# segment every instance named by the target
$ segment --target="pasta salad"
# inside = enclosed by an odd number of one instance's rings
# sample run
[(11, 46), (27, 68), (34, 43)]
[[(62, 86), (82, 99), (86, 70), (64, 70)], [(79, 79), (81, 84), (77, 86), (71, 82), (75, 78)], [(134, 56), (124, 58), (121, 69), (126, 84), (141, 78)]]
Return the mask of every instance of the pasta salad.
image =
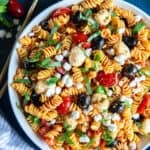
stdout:
[(113, 0), (85, 0), (80, 3), (67, 7), (58, 8), (44, 20), (38, 24), (34, 26), (30, 32), (19, 39), (20, 46), (17, 50), (19, 60), (19, 64), (11, 86), (16, 90), (20, 98), (21, 108), (31, 128), (51, 147), (55, 150), (136, 150), (141, 136), (148, 136), (150, 133), (150, 68), (150, 30), (144, 22), (141, 16), (135, 14), (131, 11), (114, 5)]

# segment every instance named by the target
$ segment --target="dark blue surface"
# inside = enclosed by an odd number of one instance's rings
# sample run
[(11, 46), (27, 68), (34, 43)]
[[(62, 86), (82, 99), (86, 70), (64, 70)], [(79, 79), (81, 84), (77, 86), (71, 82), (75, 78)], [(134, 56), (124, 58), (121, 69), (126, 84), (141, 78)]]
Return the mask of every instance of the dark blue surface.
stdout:
[[(9, 100), (7, 92), (6, 92), (1, 101), (0, 99), (0, 110), (2, 110), (6, 118), (10, 123), (14, 129), (15, 130), (17, 131), (20, 136), (36, 150), (38, 150), (38, 149), (24, 133), (20, 127), (19, 126), (15, 118), (11, 109)], [(2, 68), (3, 64), (4, 63), (7, 56), (11, 49), (14, 42), (14, 39), (8, 40), (4, 40), (0, 39), (0, 68)], [(150, 0), (125, 0), (137, 6), (142, 9), (150, 15)], [(35, 12), (33, 16), (37, 15), (40, 12), (45, 8), (54, 3), (55, 3), (60, 0), (39, 0), (39, 3)], [(31, 0), (20, 0), (26, 9), (27, 10), (32, 2)], [(7, 79), (7, 76), (6, 77)]]

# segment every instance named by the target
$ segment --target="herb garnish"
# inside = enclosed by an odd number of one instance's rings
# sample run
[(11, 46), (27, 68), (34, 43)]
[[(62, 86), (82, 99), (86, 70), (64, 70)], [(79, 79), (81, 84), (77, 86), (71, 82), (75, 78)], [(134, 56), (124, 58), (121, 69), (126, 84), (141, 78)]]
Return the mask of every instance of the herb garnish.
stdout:
[(37, 51), (37, 52), (34, 57), (30, 58), (25, 59), (29, 62), (38, 62), (39, 61), (42, 54), (42, 51)]
[(88, 77), (85, 77), (84, 82), (85, 80), (85, 86), (89, 95), (93, 94), (92, 93), (91, 82)]
[(30, 95), (28, 93), (24, 93), (24, 104), (28, 103), (30, 100)]
[(109, 131), (107, 131), (102, 135), (102, 139), (107, 143), (105, 144), (110, 145), (114, 140), (111, 135)]
[(63, 142), (65, 142), (69, 144), (75, 144), (70, 138), (70, 137), (73, 132), (72, 128), (71, 130), (71, 125), (70, 125), (66, 122), (64, 122), (64, 125), (65, 131), (58, 139), (58, 141)]
[(52, 68), (61, 66), (61, 62), (54, 61), (49, 58), (45, 58), (43, 61), (37, 64), (37, 67), (44, 68), (49, 69), (47, 68)]
[(85, 73), (89, 71), (89, 68), (83, 67), (79, 69), (81, 70), (81, 72)]
[(103, 86), (97, 86), (95, 90), (96, 93), (98, 93), (102, 94), (107, 95), (107, 91), (105, 87)]
[(50, 77), (52, 78), (47, 79), (46, 83), (48, 84), (46, 85), (56, 84), (59, 79), (60, 78), (54, 77)]
[(142, 22), (138, 22), (133, 28), (132, 30), (133, 34), (137, 34), (145, 25), (146, 24)]
[(27, 119), (31, 120), (33, 124), (38, 125), (40, 124), (40, 119), (35, 116), (31, 115), (28, 115)]
[(28, 79), (17, 79), (13, 81), (16, 83), (22, 83), (27, 84), (31, 84), (31, 81)]
[(86, 147), (90, 148), (93, 144), (95, 142), (94, 138), (89, 139), (91, 140), (86, 144)]

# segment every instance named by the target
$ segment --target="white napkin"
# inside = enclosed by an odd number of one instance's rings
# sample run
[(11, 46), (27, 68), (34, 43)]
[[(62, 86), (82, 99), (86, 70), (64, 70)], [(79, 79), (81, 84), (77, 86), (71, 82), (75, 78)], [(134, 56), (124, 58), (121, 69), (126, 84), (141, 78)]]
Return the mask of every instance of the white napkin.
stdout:
[(33, 148), (28, 145), (28, 144), (24, 142), (22, 138), (17, 134), (13, 128), (11, 128), (11, 127), (0, 113), (0, 150), (34, 150)]

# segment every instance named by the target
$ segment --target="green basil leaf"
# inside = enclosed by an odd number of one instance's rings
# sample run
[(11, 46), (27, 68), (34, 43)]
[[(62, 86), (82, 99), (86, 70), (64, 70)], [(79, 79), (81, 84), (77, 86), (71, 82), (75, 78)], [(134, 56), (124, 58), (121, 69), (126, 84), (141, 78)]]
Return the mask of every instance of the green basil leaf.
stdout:
[(52, 39), (48, 39), (47, 42), (48, 46), (49, 45), (55, 46), (57, 43), (57, 41)]
[(31, 81), (28, 79), (17, 79), (13, 81), (16, 83), (22, 83), (27, 84), (31, 84)]
[(102, 32), (98, 31), (96, 32), (91, 35), (90, 36), (87, 41), (90, 42), (95, 38), (101, 35), (101, 33)]
[(128, 102), (130, 101), (127, 100), (121, 103), (123, 104), (123, 105), (128, 108), (131, 108), (132, 104)]
[(109, 131), (107, 131), (102, 135), (102, 139), (108, 144), (106, 145), (110, 145), (114, 140), (111, 136)]
[(50, 77), (52, 78), (47, 79), (46, 83), (48, 84), (46, 85), (56, 84), (59, 79), (60, 78), (54, 77)]
[(71, 144), (75, 144), (70, 138), (66, 138), (65, 142), (66, 140), (66, 143)]
[(62, 46), (62, 43), (58, 43), (56, 46), (56, 50), (60, 50)]
[(41, 62), (41, 66), (47, 66), (52, 60), (50, 58), (46, 58)]
[(91, 27), (91, 28), (95, 30), (99, 28), (99, 26), (97, 22), (93, 19), (89, 17), (87, 21), (88, 21), (88, 23)]
[(26, 75), (30, 75), (31, 73), (31, 71), (25, 70), (24, 71), (25, 76)]
[(93, 64), (93, 67), (95, 71), (99, 71), (100, 70), (100, 66), (99, 62), (95, 61)]
[(145, 25), (146, 24), (142, 22), (138, 22), (133, 28), (132, 30), (133, 34), (137, 34)]
[(96, 86), (95, 92), (98, 93), (106, 95), (107, 93), (106, 89), (104, 89), (106, 88), (102, 86), (98, 86), (97, 88)]
[(52, 62), (46, 67), (51, 68), (60, 67), (61, 66), (61, 62), (56, 62), (54, 61)]
[(140, 69), (136, 72), (140, 75), (144, 75), (145, 74), (143, 70)]
[(39, 61), (42, 54), (42, 51), (37, 51), (34, 57), (32, 58), (27, 58), (26, 61), (31, 62), (38, 62)]
[(3, 6), (8, 4), (9, 0), (0, 0), (0, 5), (4, 5)]
[(34, 117), (33, 122), (35, 125), (40, 125), (40, 119), (36, 117)]
[(91, 16), (92, 12), (92, 10), (91, 9), (87, 9), (84, 15), (86, 19), (87, 18), (90, 16)]
[(93, 144), (95, 142), (94, 138), (91, 138), (89, 143), (86, 144), (86, 147), (90, 148)]
[(83, 67), (79, 69), (81, 70), (81, 72), (85, 73), (89, 71), (89, 68)]
[(29, 100), (30, 102), (30, 95), (27, 93), (25, 93), (24, 96), (24, 100), (28, 102)]
[(52, 29), (51, 30), (50, 36), (53, 37), (53, 35), (57, 32), (58, 28), (59, 28), (57, 23), (54, 23), (54, 25)]
[(92, 91), (93, 93), (91, 86), (91, 82), (86, 76), (85, 79), (85, 86), (87, 90), (87, 93), (90, 95), (92, 95)]
[(135, 123), (139, 129), (140, 128), (142, 127), (142, 123), (140, 122), (135, 122)]
[(102, 57), (100, 54), (96, 54), (95, 56), (94, 54), (94, 60), (97, 61), (101, 61)]
[(150, 77), (150, 67), (146, 67), (146, 68), (139, 70), (138, 69), (138, 73), (141, 73), (142, 76), (142, 73), (148, 77)]

